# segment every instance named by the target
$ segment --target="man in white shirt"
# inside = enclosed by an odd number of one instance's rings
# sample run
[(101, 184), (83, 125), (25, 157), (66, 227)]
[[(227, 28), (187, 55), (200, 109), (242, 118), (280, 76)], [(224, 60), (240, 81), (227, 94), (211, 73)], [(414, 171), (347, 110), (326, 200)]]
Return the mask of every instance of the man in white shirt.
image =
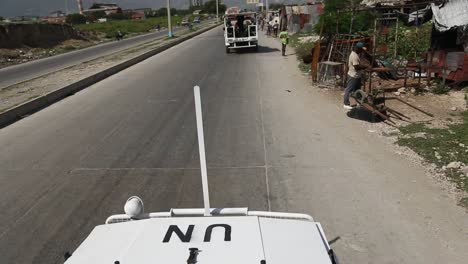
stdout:
[(353, 50), (350, 55), (348, 62), (347, 85), (345, 89), (344, 100), (344, 108), (349, 110), (353, 108), (350, 104), (349, 98), (352, 93), (357, 90), (361, 88), (362, 70), (368, 68), (368, 67), (360, 64), (360, 55), (363, 51), (364, 45), (362, 42), (358, 42), (353, 48)]

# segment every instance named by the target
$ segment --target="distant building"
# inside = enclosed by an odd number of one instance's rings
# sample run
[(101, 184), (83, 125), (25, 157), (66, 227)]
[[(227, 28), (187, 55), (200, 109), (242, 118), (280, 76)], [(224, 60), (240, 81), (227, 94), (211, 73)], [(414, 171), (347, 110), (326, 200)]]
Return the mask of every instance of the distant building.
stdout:
[(95, 3), (88, 9), (111, 9), (120, 8), (117, 4), (111, 3), (110, 4), (104, 3)]
[(190, 0), (190, 7), (198, 7), (203, 5), (203, 0)]
[(90, 14), (94, 12), (103, 11), (104, 11), (106, 15), (108, 15), (118, 13), (122, 13), (122, 9), (116, 4), (109, 4), (95, 3), (88, 9), (83, 11), (84, 14)]
[(16, 17), (8, 19), (5, 19), (2, 21), (7, 23), (10, 22), (36, 22), (40, 20), (40, 17), (36, 16), (20, 16)]
[(60, 11), (53, 11), (55, 12), (51, 12), (47, 17), (44, 17), (40, 20), (42, 21), (50, 23), (59, 24), (65, 23), (66, 19), (66, 15), (64, 12)]
[(144, 12), (146, 14), (151, 13), (153, 12), (152, 8), (137, 8), (139, 9), (134, 9), (135, 12)]
[(41, 20), (41, 21), (55, 24), (64, 24), (66, 21), (66, 17), (64, 16), (62, 17), (43, 17)]
[(132, 19), (139, 20), (146, 19), (146, 16), (144, 12), (139, 11), (137, 12), (133, 12), (132, 17)]
[(63, 17), (67, 15), (62, 11), (58, 10), (60, 11), (55, 11), (50, 13), (48, 16), (49, 17)]

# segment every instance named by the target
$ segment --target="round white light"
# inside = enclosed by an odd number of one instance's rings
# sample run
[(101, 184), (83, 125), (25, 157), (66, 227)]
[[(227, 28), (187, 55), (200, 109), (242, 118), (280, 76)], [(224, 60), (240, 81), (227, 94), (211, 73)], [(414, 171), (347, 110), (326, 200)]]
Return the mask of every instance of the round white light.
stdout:
[(140, 198), (136, 196), (133, 196), (129, 198), (125, 204), (124, 209), (125, 213), (129, 216), (131, 217), (135, 217), (143, 213), (144, 211), (144, 207), (143, 202)]

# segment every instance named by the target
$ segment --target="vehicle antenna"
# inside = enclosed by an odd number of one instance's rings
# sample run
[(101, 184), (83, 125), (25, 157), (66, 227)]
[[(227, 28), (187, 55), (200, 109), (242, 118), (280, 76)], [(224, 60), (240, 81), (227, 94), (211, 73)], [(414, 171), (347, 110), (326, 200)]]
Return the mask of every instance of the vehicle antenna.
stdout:
[(210, 210), (210, 206), (208, 184), (207, 171), (205, 151), (203, 124), (202, 111), (200, 93), (200, 87), (195, 85), (194, 90), (195, 107), (196, 113), (197, 129), (199, 149), (200, 163), (202, 182), (203, 193), (204, 201), (204, 210), (205, 208), (204, 216), (211, 216)]

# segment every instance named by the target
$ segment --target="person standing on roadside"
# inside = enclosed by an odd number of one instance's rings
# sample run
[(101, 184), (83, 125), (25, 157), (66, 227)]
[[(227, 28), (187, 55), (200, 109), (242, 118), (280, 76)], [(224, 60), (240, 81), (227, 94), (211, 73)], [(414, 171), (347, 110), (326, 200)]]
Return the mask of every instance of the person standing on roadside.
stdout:
[(281, 41), (282, 45), (282, 56), (285, 56), (286, 48), (289, 42), (289, 36), (287, 31), (286, 30), (282, 30), (284, 31), (280, 32), (279, 37)]
[(365, 43), (359, 42), (354, 46), (349, 58), (348, 63), (347, 84), (345, 89), (344, 98), (344, 108), (348, 110), (354, 109), (350, 104), (349, 98), (351, 94), (355, 91), (361, 88), (362, 80), (362, 70), (366, 69), (369, 67), (361, 64), (360, 55), (362, 54)]

